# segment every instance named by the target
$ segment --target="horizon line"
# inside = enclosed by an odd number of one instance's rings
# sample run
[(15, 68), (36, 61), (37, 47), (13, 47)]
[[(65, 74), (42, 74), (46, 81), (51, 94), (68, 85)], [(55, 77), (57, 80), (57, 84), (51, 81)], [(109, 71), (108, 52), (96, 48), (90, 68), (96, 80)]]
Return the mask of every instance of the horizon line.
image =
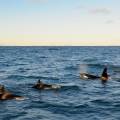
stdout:
[(120, 47), (120, 45), (0, 45), (0, 47)]

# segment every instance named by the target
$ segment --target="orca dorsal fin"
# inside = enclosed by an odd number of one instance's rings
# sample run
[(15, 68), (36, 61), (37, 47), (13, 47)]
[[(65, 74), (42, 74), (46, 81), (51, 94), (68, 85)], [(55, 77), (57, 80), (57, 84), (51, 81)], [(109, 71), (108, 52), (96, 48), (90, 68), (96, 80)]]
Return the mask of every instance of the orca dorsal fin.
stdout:
[(38, 84), (43, 84), (43, 82), (39, 79), (37, 83)]
[(107, 78), (108, 79), (107, 67), (105, 67), (102, 73), (101, 77)]

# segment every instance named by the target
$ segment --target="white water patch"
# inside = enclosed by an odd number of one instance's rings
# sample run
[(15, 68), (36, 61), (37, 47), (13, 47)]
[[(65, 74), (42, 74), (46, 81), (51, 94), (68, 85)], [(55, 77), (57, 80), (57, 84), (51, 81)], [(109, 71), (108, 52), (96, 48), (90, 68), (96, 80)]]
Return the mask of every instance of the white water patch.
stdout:
[(61, 86), (66, 87), (75, 86), (76, 84), (72, 82), (73, 83), (64, 83), (58, 84)]
[(21, 101), (29, 99), (30, 98), (22, 97), (18, 97), (14, 98), (18, 101)]

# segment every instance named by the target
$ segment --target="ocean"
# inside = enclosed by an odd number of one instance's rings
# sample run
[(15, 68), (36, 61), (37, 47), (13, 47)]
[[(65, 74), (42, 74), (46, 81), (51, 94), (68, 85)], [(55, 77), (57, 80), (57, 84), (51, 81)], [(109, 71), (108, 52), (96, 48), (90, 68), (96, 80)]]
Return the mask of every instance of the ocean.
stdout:
[[(62, 120), (120, 120), (120, 47), (93, 47), (95, 46), (87, 47), (51, 47), (53, 46), (47, 47), (4, 47), (0, 46), (0, 84), (5, 85), (5, 88), (15, 94), (20, 95), (25, 97), (26, 99), (21, 101), (13, 100), (0, 101), (0, 120)], [(80, 72), (85, 72), (97, 75), (101, 75), (102, 72), (105, 66), (107, 66), (110, 78), (106, 84), (102, 84), (99, 79), (95, 80), (84, 80), (80, 78)], [(37, 82), (38, 78), (45, 83), (52, 84), (57, 84), (63, 86), (59, 89), (55, 90), (37, 90), (31, 87)]]

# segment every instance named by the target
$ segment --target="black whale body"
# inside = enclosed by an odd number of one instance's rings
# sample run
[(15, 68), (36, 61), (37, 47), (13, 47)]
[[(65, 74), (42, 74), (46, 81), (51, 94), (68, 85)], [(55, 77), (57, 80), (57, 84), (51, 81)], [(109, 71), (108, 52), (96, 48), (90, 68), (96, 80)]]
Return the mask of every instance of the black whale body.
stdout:
[(41, 82), (39, 79), (38, 81), (35, 85), (34, 84), (32, 88), (41, 89), (39, 90), (48, 89), (58, 89), (62, 86), (53, 84), (51, 85), (52, 84), (48, 84)]
[(107, 81), (109, 76), (108, 77), (107, 68), (105, 67), (101, 75), (102, 76), (98, 76), (86, 73), (80, 73), (80, 77), (83, 79), (101, 79), (103, 81)]
[(24, 98), (24, 97), (17, 95), (10, 93), (12, 92), (7, 91), (3, 85), (0, 85), (0, 100), (12, 100), (10, 99), (23, 100)]
[(86, 73), (80, 73), (81, 78), (86, 79), (97, 79), (101, 77), (93, 75)]

